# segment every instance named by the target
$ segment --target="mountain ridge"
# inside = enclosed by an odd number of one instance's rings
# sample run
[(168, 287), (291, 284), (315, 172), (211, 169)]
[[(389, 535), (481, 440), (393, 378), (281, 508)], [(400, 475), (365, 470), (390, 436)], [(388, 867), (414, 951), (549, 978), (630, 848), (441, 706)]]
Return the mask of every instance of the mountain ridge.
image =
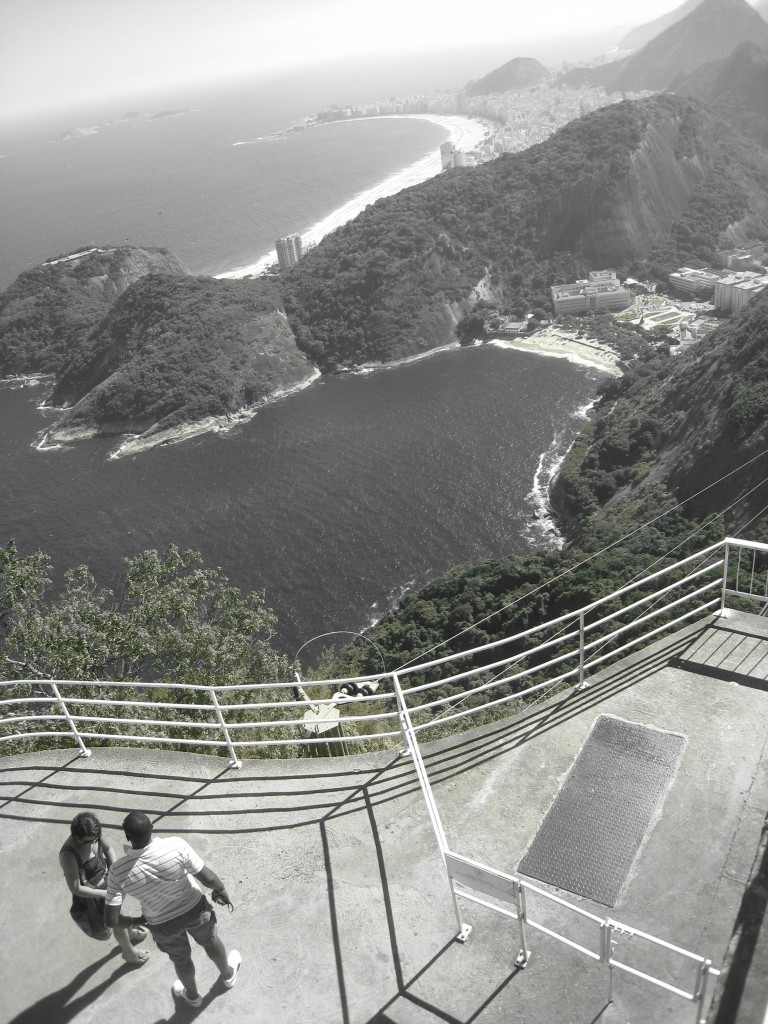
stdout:
[(745, 0), (701, 0), (690, 12), (653, 38), (640, 49), (626, 58), (595, 68), (577, 68), (562, 75), (559, 80), (564, 84), (602, 86), (609, 92), (624, 92), (657, 91), (669, 89), (676, 78), (693, 71), (702, 64), (727, 58), (740, 43), (749, 42), (768, 50), (768, 25)]
[(550, 71), (536, 59), (523, 57), (516, 57), (490, 72), (478, 80), (470, 83), (465, 88), (466, 93), (471, 96), (483, 95), (527, 88), (540, 83), (550, 77)]

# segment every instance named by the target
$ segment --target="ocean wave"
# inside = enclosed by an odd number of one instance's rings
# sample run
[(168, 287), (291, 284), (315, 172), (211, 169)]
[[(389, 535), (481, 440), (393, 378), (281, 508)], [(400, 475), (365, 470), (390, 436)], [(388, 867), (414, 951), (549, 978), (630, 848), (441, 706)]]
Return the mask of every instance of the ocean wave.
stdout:
[(532, 488), (525, 498), (532, 512), (532, 519), (526, 528), (527, 540), (537, 546), (543, 546), (552, 550), (561, 550), (565, 542), (558, 529), (551, 506), (549, 496), (550, 487), (569, 451), (583, 422), (587, 419), (595, 403), (594, 399), (575, 409), (569, 423), (561, 430), (557, 431), (549, 448), (541, 454), (534, 476)]

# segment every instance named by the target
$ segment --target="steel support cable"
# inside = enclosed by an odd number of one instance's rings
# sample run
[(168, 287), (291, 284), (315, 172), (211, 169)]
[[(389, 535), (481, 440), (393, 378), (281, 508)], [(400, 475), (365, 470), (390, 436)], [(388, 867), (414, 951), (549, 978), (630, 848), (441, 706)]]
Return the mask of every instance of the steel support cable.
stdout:
[[(675, 545), (667, 550), (664, 554), (659, 556), (640, 572), (630, 579), (626, 585), (630, 586), (635, 582), (641, 579), (643, 575), (667, 558), (707, 528), (721, 516), (732, 509), (736, 505), (762, 486), (768, 480), (768, 476), (729, 505), (711, 516), (709, 520), (694, 530)], [(457, 709), (475, 692), (473, 689), (460, 696), (455, 703), (446, 706), (442, 712), (433, 718), (429, 724), (431, 726), (437, 723), (443, 718)], [(557, 682), (537, 696), (527, 707), (532, 707), (539, 703), (554, 689), (561, 684)], [(504, 675), (509, 666), (507, 665), (501, 669), (493, 676), (488, 681), (487, 685), (492, 683), (497, 679)], [(562, 625), (552, 637), (550, 637), (550, 641), (556, 639), (570, 625), (566, 623)], [(761, 510), (740, 528), (744, 529), (763, 513), (768, 507), (768, 506)], [(651, 602), (650, 607), (651, 611), (658, 605), (664, 595), (660, 594)], [(602, 644), (596, 647), (594, 654), (599, 655), (609, 641), (606, 639)], [(522, 654), (518, 656), (513, 661), (521, 661), (526, 656)], [(644, 612), (638, 609), (637, 614), (638, 618), (641, 614), (647, 614), (647, 608)], [(437, 645), (432, 650), (436, 649), (442, 645)], [(466, 631), (475, 627), (469, 626)], [(484, 619), (474, 625), (479, 625)], [(503, 608), (498, 611), (501, 611), (507, 610)], [(495, 612), (490, 615), (499, 614)], [(445, 644), (450, 641), (444, 641)], [(456, 636), (463, 635), (461, 633)]]
[[(743, 495), (720, 511), (712, 515), (709, 520), (693, 531), (662, 555), (658, 557), (628, 581), (628, 586), (642, 578), (643, 575), (653, 568), (714, 523), (719, 517), (725, 514), (768, 481), (768, 476)], [(740, 528), (743, 530), (768, 509), (768, 504), (747, 522)], [(650, 609), (656, 607), (664, 595), (660, 593), (650, 605)], [(599, 654), (606, 645), (607, 639), (603, 644), (597, 647), (594, 653)], [(638, 608), (637, 614), (638, 618), (641, 613)]]
[[(666, 516), (768, 454), (768, 448), (730, 471), (686, 499), (675, 504), (643, 524), (568, 568), (506, 605), (492, 612), (448, 638), (421, 652), (399, 666), (398, 670), (405, 668), (488, 621), (495, 616), (509, 610), (558, 580), (564, 578), (601, 555), (606, 553), (647, 528)], [(766, 482), (767, 477), (732, 504), (736, 504)], [(690, 535), (695, 536), (704, 526)], [(722, 511), (728, 511), (731, 506)]]

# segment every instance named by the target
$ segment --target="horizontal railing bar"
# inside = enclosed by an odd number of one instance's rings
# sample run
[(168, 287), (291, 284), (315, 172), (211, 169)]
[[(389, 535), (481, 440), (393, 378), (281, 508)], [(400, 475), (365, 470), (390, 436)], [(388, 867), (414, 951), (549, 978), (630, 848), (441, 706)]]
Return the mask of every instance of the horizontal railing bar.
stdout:
[[(442, 686), (450, 684), (507, 666), (513, 665), (531, 656), (556, 645), (561, 644), (568, 640), (577, 638), (579, 634), (578, 630), (570, 633), (554, 637), (537, 646), (503, 659), (470, 669), (452, 676), (442, 677), (438, 682)], [(405, 697), (432, 688), (437, 684), (434, 681), (403, 689), (403, 693)], [(578, 647), (571, 654), (560, 656), (561, 659), (578, 653)]]
[(493, 911), (516, 920), (520, 919), (514, 911), (499, 906), (482, 899), (472, 894), (459, 889), (453, 889), (456, 896), (485, 907)]
[(596, 961), (600, 961), (601, 957), (593, 951), (566, 937), (533, 920), (529, 917), (526, 917), (526, 922), (530, 927), (542, 932), (571, 947), (585, 954)]
[(690, 1001), (694, 1001), (696, 997), (694, 993), (679, 988), (630, 966), (622, 963), (611, 958), (609, 964), (633, 975), (648, 981), (664, 989), (674, 993)]
[[(634, 610), (664, 595), (689, 583), (693, 580), (712, 571), (713, 566), (707, 566), (675, 582), (609, 614), (592, 623), (585, 624), (584, 632), (586, 633), (598, 628), (602, 625)], [(709, 585), (722, 587), (722, 580), (719, 578)], [(720, 567), (724, 564), (724, 560), (720, 560), (714, 567)]]
[[(468, 708), (450, 715), (442, 715), (428, 721), (413, 726), (414, 732), (418, 732), (475, 714), (531, 695), (544, 689), (553, 688), (570, 677), (577, 676), (579, 671), (577, 667), (556, 677), (552, 678), (518, 693), (509, 694), (478, 706)], [(459, 703), (464, 700), (464, 695), (454, 695), (453, 699)], [(422, 708), (420, 706), (412, 709), (412, 713), (418, 712)]]
[[(473, 695), (541, 672), (579, 655), (578, 648), (539, 664), (533, 666), (511, 676), (492, 681), (460, 694), (455, 694), (415, 706), (412, 710), (414, 714), (458, 700), (462, 701)], [(687, 595), (605, 636), (585, 645), (585, 649), (599, 646), (637, 626), (638, 622), (649, 621), (668, 610), (718, 585), (718, 580), (700, 589), (696, 595)], [(503, 697), (474, 708), (468, 709), (468, 713), (475, 713), (481, 710), (536, 692), (537, 690), (556, 683), (578, 673), (578, 667), (558, 677), (519, 693)], [(601, 658), (584, 664), (585, 669), (592, 665), (613, 657), (644, 639), (651, 634), (645, 634), (629, 644), (611, 651)], [(686, 615), (673, 621), (679, 622), (718, 602), (713, 601), (694, 610)], [(466, 711), (455, 716), (441, 717), (440, 722), (450, 721), (452, 717), (466, 717)], [(414, 729), (424, 729), (435, 722), (415, 724)], [(502, 663), (496, 663), (496, 665), (487, 666), (477, 671), (491, 671)], [(674, 623), (669, 623), (657, 628), (654, 633), (667, 628)], [(403, 691), (406, 696), (417, 689), (424, 689), (421, 687)], [(527, 657), (538, 652), (538, 647), (523, 656)], [(449, 680), (441, 679), (438, 685), (445, 685)], [(437, 684), (427, 684), (432, 688)], [(462, 678), (457, 675), (456, 680)]]
[[(339, 744), (364, 742), (370, 740), (401, 738), (401, 732), (391, 732), (358, 736), (326, 737), (300, 737), (277, 740), (232, 741), (232, 746), (239, 748), (279, 746), (315, 746), (323, 744)], [(167, 737), (83, 732), (79, 735), (84, 739), (96, 739), (154, 745), (161, 744), (179, 744), (183, 746), (193, 746), (228, 747), (225, 740), (217, 741), (198, 739), (171, 738)], [(13, 733), (6, 735), (0, 735), (0, 742), (6, 742), (58, 737), (73, 739), (72, 732), (35, 731), (24, 733)]]
[(768, 544), (750, 540), (727, 537), (721, 544), (733, 546), (739, 548), (745, 548), (766, 553), (768, 553)]
[(739, 589), (726, 588), (724, 592), (728, 595), (745, 599), (752, 600), (761, 603), (765, 603), (768, 601), (768, 597), (752, 591), (747, 591)]
[(572, 911), (578, 915), (586, 918), (600, 925), (604, 923), (604, 919), (594, 914), (575, 905), (564, 899), (544, 890), (529, 882), (522, 879), (516, 879), (523, 888), (539, 895), (550, 901), (560, 905)]
[[(707, 958), (704, 957), (645, 932), (633, 928), (631, 930), (633, 935), (686, 957), (699, 964), (705, 963)], [(713, 968), (708, 972), (714, 975), (721, 973)], [(612, 921), (610, 923), (615, 925), (618, 923)], [(625, 926), (618, 925), (623, 928), (627, 930)]]
[[(442, 664), (455, 658), (471, 656), (484, 650), (488, 650), (500, 645), (522, 639), (539, 631), (579, 617), (582, 612), (586, 614), (603, 604), (637, 588), (690, 562), (713, 552), (723, 546), (724, 542), (720, 541), (652, 574), (615, 591), (582, 608), (528, 629), (512, 636), (470, 649), (458, 655), (449, 655), (417, 665), (405, 666), (397, 670), (400, 675), (413, 673)], [(723, 565), (722, 559), (718, 564)]]
[(622, 626), (615, 630), (584, 645), (585, 652), (605, 644), (632, 629), (636, 629), (641, 625), (663, 614), (671, 609), (688, 602), (715, 588), (722, 589), (720, 580), (715, 580), (689, 594), (684, 595)]
[[(539, 673), (544, 670), (579, 655), (578, 648), (547, 661), (520, 671), (510, 676), (494, 680), (463, 692), (416, 705), (410, 708), (412, 713), (428, 710), (459, 699), (463, 700), (469, 697), (514, 681)], [(432, 688), (437, 685), (443, 685), (445, 681), (441, 679), (438, 683), (431, 684)], [(488, 667), (483, 671), (491, 671), (499, 665)]]
[(639, 637), (634, 638), (623, 645), (597, 658), (590, 659), (590, 661), (585, 663), (585, 670), (589, 669), (619, 655), (656, 635), (669, 629), (695, 616), (700, 615), (708, 609), (717, 607), (720, 603), (719, 599), (714, 599), (668, 622), (664, 623)]

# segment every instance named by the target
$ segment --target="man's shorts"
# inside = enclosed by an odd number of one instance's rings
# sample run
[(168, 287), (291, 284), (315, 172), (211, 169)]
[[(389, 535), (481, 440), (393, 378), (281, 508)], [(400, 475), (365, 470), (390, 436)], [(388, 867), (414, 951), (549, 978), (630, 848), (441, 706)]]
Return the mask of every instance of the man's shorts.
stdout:
[(190, 910), (179, 916), (161, 924), (147, 924), (158, 949), (167, 954), (174, 963), (185, 963), (191, 956), (190, 936), (204, 948), (208, 948), (215, 940), (218, 934), (216, 926), (217, 920), (215, 912), (206, 897), (202, 895), (200, 901)]

